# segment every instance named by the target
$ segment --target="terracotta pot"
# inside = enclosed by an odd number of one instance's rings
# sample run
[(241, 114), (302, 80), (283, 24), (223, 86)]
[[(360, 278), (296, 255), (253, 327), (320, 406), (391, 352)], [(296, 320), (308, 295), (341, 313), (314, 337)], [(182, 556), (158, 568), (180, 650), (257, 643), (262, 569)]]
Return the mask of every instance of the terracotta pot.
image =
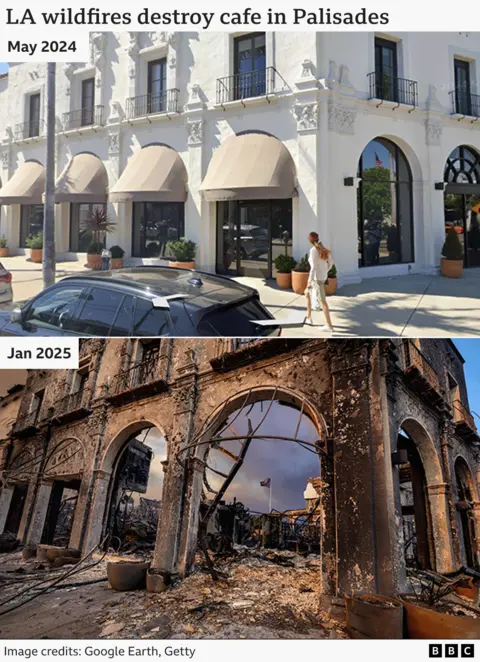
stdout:
[(404, 634), (404, 610), (401, 601), (394, 598), (378, 595), (345, 596), (346, 606), (346, 613), (347, 631), (352, 638), (391, 639), (402, 639)]
[(457, 595), (467, 598), (474, 601), (477, 601), (479, 596), (479, 587), (474, 582), (472, 578), (468, 578), (468, 579), (460, 585), (455, 586), (454, 590)]
[(291, 272), (289, 273), (283, 273), (277, 272), (276, 277), (276, 281), (279, 288), (284, 289), (291, 289), (292, 283), (292, 276)]
[(70, 558), (74, 558), (78, 561), (81, 555), (79, 550), (72, 549), (59, 547), (51, 547), (46, 549), (46, 554), (45, 554), (47, 562), (54, 563), (57, 559)]
[(182, 262), (180, 261), (169, 261), (168, 266), (170, 267), (186, 269), (194, 270), (195, 268), (195, 261)]
[(325, 286), (325, 291), (326, 295), (332, 295), (336, 293), (337, 289), (337, 279), (336, 277), (334, 278), (328, 278), (328, 282)]
[(38, 548), (34, 545), (27, 545), (23, 548), (22, 553), (22, 558), (25, 560), (29, 560), (36, 557), (37, 549)]
[(304, 294), (308, 283), (309, 272), (298, 272), (294, 270), (292, 272), (292, 287), (295, 293), (300, 294)]
[(30, 253), (31, 261), (35, 263), (41, 263), (43, 258), (43, 249), (32, 249), (34, 248), (30, 249)]
[(123, 258), (111, 258), (111, 260), (110, 265), (112, 270), (115, 269), (119, 269), (123, 268)]
[(0, 248), (0, 257), (8, 257), (9, 255), (9, 251), (8, 247), (3, 247), (5, 248)]
[(101, 255), (99, 254), (87, 254), (87, 266), (92, 269), (95, 270), (101, 270), (102, 262)]
[[(477, 618), (465, 616), (459, 616), (442, 613), (430, 608), (416, 604), (407, 600), (401, 600), (404, 606), (407, 636), (412, 639), (475, 639), (480, 638), (480, 612), (468, 606), (468, 610), (476, 613)], [(461, 606), (455, 603), (445, 603), (450, 605)]]
[(444, 258), (441, 258), (441, 275), (451, 278), (459, 278), (463, 275), (464, 264), (463, 260), (452, 260)]
[(36, 556), (39, 561), (47, 561), (47, 552), (50, 550), (57, 550), (62, 552), (66, 549), (63, 547), (55, 546), (43, 544), (39, 544), (37, 548)]
[(79, 559), (75, 557), (67, 556), (59, 556), (53, 560), (52, 566), (53, 568), (57, 568), (62, 567), (66, 565), (74, 565), (78, 563)]
[(150, 566), (150, 562), (109, 562), (107, 565), (107, 578), (113, 590), (120, 591), (126, 591), (142, 589), (146, 588), (146, 577), (147, 571)]

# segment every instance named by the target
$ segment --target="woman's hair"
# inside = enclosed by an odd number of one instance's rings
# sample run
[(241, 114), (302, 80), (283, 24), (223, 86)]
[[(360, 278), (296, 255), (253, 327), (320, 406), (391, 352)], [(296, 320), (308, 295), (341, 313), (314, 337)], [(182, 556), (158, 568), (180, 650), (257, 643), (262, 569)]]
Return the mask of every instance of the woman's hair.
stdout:
[(331, 253), (332, 252), (328, 249), (320, 242), (318, 233), (314, 232), (309, 232), (309, 238), (313, 239), (313, 244), (318, 251), (321, 259), (327, 261)]

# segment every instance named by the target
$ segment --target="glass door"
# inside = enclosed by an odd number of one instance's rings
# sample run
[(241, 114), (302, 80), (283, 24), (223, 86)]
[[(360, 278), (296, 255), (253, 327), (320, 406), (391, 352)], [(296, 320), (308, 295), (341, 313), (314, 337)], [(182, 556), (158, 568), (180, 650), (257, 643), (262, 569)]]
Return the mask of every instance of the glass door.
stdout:
[(271, 206), (270, 201), (238, 202), (238, 212), (237, 231), (239, 236), (240, 270), (241, 275), (267, 278), (271, 276), (270, 226)]
[(455, 90), (456, 112), (460, 114), (471, 115), (471, 102), (470, 79), (470, 66), (469, 62), (460, 60), (454, 60), (455, 86)]
[(446, 193), (445, 198), (445, 228), (446, 232), (453, 226), (463, 247), (465, 266), (469, 267), (476, 266), (480, 266), (480, 196), (476, 195), (462, 194)]
[(397, 46), (395, 42), (377, 38), (375, 41), (375, 66), (376, 94), (377, 98), (392, 101), (397, 101)]

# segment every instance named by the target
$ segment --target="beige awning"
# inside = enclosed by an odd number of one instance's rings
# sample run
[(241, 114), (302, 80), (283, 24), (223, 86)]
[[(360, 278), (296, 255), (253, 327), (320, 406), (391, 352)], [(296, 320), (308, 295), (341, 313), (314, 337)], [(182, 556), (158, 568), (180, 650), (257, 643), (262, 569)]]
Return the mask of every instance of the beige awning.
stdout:
[(287, 148), (278, 140), (272, 136), (259, 133), (247, 133), (230, 137), (214, 152), (205, 177), (200, 187), (203, 198), (209, 201), (257, 199), (287, 199), (296, 195), (296, 172), (294, 162)]
[(92, 154), (86, 153), (81, 153), (74, 156), (70, 161), (59, 177), (56, 183), (55, 198), (55, 202), (59, 203), (63, 202), (80, 203), (107, 203), (108, 178), (104, 164), (99, 158)]
[(179, 154), (171, 148), (163, 145), (151, 145), (144, 147), (134, 154), (117, 183), (112, 189), (109, 196), (111, 202), (125, 202), (129, 201), (138, 202), (185, 202), (187, 193), (187, 174), (185, 166)]
[(0, 204), (6, 205), (15, 204), (42, 204), (42, 195), (45, 189), (45, 169), (41, 164), (35, 161), (26, 161), (17, 169), (12, 177), (0, 190)]

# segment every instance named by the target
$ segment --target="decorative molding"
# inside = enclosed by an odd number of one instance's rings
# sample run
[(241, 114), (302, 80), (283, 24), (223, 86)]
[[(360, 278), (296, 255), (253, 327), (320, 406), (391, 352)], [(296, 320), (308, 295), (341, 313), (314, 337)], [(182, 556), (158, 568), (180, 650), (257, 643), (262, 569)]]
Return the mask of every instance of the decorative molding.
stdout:
[(309, 59), (305, 59), (302, 63), (302, 67), (301, 78), (304, 78), (315, 77), (315, 68), (313, 62)]
[(137, 57), (140, 47), (139, 42), (139, 32), (128, 32), (129, 38), (129, 42), (127, 48), (127, 52), (130, 57)]
[(8, 147), (9, 146), (4, 146), (1, 152), (1, 162), (2, 168), (8, 170), (10, 166), (10, 151)]
[(438, 119), (427, 118), (424, 123), (425, 125), (425, 137), (427, 145), (440, 145), (443, 132), (443, 122)]
[(187, 122), (188, 140), (188, 145), (198, 145), (203, 143), (203, 118), (198, 120), (190, 121)]
[(347, 105), (333, 96), (331, 96), (328, 103), (328, 126), (330, 131), (334, 131), (341, 134), (353, 135), (355, 132), (355, 121), (357, 113), (356, 107), (351, 105)]
[(109, 133), (108, 138), (109, 143), (108, 144), (108, 152), (110, 156), (120, 154), (120, 131), (116, 131)]
[(338, 84), (338, 70), (336, 62), (330, 59), (329, 64), (329, 70), (327, 78), (327, 84), (329, 88), (335, 88)]
[(314, 130), (318, 128), (318, 102), (312, 102), (314, 103), (298, 104), (294, 105), (294, 113), (297, 123), (297, 131), (302, 132)]

